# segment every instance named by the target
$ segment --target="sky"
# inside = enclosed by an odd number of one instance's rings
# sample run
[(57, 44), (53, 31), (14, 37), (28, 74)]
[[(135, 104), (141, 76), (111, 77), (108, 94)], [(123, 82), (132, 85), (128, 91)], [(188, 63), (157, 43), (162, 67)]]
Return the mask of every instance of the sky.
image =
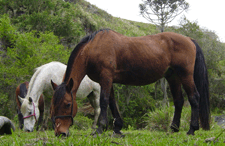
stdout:
[[(201, 28), (206, 29), (207, 29), (214, 32), (218, 35), (219, 39), (221, 42), (225, 42), (225, 0), (186, 0), (186, 2), (188, 2), (190, 6), (188, 11), (183, 13), (173, 20), (169, 25), (174, 25), (178, 26), (180, 21), (181, 17), (185, 15), (187, 19), (191, 21), (192, 22), (198, 22), (198, 24)], [(142, 3), (142, 0), (115, 0), (111, 1), (105, 0), (85, 0), (110, 14), (115, 17), (117, 17), (129, 20), (147, 23), (151, 23), (148, 21), (140, 15), (139, 4)]]

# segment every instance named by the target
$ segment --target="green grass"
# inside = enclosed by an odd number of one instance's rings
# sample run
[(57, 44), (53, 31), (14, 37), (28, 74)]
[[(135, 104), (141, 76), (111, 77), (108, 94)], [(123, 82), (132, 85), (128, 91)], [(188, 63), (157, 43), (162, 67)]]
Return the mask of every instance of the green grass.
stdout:
[[(85, 130), (77, 130), (72, 127), (70, 129), (70, 136), (66, 138), (58, 137), (54, 137), (54, 131), (36, 132), (28, 133), (20, 130), (16, 130), (12, 135), (4, 135), (0, 137), (0, 145), (21, 145), (31, 146), (36, 145), (40, 146), (45, 145), (61, 145), (66, 146), (81, 145), (79, 146), (88, 145), (102, 145), (106, 146), (121, 145), (127, 146), (152, 145), (160, 145), (164, 146), (168, 145), (169, 146), (173, 145), (180, 146), (185, 146), (189, 145), (191, 146), (196, 145), (200, 146), (205, 145), (221, 145), (225, 144), (225, 135), (223, 132), (221, 135), (222, 130), (220, 126), (214, 125), (210, 131), (206, 131), (202, 130), (196, 131), (194, 136), (190, 135), (186, 135), (186, 131), (181, 131), (177, 133), (165, 132), (154, 131), (144, 130), (122, 130), (123, 134), (125, 134), (125, 138), (116, 138), (112, 137), (112, 131), (110, 130), (105, 133), (99, 137), (94, 138), (89, 134), (93, 131), (91, 129)], [(214, 142), (213, 141), (206, 143), (205, 140), (212, 137), (216, 137), (221, 134), (218, 138), (218, 141)]]

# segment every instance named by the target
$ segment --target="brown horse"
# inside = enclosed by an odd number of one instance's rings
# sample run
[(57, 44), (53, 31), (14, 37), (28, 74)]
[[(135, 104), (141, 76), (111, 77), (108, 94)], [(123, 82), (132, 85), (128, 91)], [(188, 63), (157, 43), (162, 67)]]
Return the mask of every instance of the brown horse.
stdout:
[[(25, 98), (25, 97), (27, 93), (28, 85), (29, 87), (29, 82), (24, 82), (17, 86), (16, 91), (16, 97), (17, 107), (17, 111), (19, 123), (19, 128), (22, 129), (23, 127), (24, 122), (23, 121), (24, 118), (20, 110), (21, 108), (21, 103), (18, 96), (23, 97), (21, 98)], [(38, 130), (39, 126), (43, 120), (44, 106), (44, 99), (43, 95), (41, 95), (39, 100), (39, 104), (38, 107), (40, 111), (40, 117), (39, 117), (37, 126), (36, 130)]]
[(69, 59), (67, 68), (65, 78), (62, 84), (58, 86), (54, 85), (56, 89), (53, 96), (52, 105), (52, 111), (51, 116), (55, 125), (55, 135), (68, 135), (69, 128), (77, 111), (76, 94), (78, 88), (81, 81), (86, 74), (93, 80), (99, 83), (101, 87), (100, 102), (101, 112), (100, 114), (98, 128), (96, 133), (100, 134), (105, 130), (107, 130), (108, 123), (107, 118), (107, 108), (109, 104), (114, 120), (114, 132), (117, 134), (121, 134), (120, 130), (122, 129), (123, 123), (115, 103), (114, 93), (112, 83), (119, 83), (127, 85), (146, 85), (155, 82), (161, 78), (165, 77), (169, 84), (171, 92), (172, 92), (175, 109), (174, 117), (172, 122), (171, 129), (175, 132), (179, 131), (181, 113), (184, 101), (181, 89), (181, 85), (182, 85), (187, 94), (191, 107), (191, 117), (190, 128), (187, 134), (191, 134), (194, 135), (195, 130), (199, 130), (199, 117), (202, 128), (206, 130), (210, 130), (209, 119), (210, 117), (208, 83), (207, 71), (203, 54), (198, 44), (190, 38), (182, 35), (170, 32), (159, 33), (159, 34), (140, 37), (127, 37), (112, 30), (101, 30), (83, 38), (73, 51)]

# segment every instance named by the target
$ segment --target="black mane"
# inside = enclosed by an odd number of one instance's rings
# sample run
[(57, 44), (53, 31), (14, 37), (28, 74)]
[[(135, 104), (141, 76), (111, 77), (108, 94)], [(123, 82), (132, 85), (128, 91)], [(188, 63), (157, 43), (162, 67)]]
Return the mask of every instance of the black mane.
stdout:
[(64, 98), (64, 96), (66, 92), (66, 85), (64, 82), (58, 86), (55, 91), (53, 101), (54, 105), (58, 105), (56, 104), (59, 103), (61, 100), (63, 96)]
[(83, 47), (82, 46), (90, 41), (92, 41), (96, 35), (98, 33), (102, 31), (103, 33), (105, 30), (108, 31), (111, 29), (101, 29), (97, 31), (96, 31), (93, 33), (87, 36), (86, 36), (83, 38), (82, 39), (74, 49), (71, 54), (68, 61), (67, 66), (66, 73), (64, 81), (66, 84), (69, 79), (69, 76), (71, 72), (72, 67), (74, 60), (78, 54), (79, 50)]
[(24, 84), (23, 82), (20, 86), (20, 95), (19, 93), (20, 97), (25, 98), (26, 94), (27, 94), (27, 90), (25, 82)]

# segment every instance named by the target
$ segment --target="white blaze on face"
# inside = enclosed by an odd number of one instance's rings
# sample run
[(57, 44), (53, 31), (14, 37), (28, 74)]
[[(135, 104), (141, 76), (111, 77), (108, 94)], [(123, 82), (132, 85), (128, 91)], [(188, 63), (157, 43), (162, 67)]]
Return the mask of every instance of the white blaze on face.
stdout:
[[(34, 114), (34, 108), (35, 106), (35, 111), (36, 119), (38, 120), (40, 114), (39, 113), (38, 105), (34, 104), (33, 106), (33, 103), (28, 101), (27, 99), (23, 99), (23, 102), (21, 108), (21, 112), (23, 115), (23, 117), (26, 117), (30, 115)], [(32, 117), (25, 118), (24, 121), (24, 131), (31, 132), (34, 130), (35, 122), (36, 124), (35, 116), (30, 116)]]

